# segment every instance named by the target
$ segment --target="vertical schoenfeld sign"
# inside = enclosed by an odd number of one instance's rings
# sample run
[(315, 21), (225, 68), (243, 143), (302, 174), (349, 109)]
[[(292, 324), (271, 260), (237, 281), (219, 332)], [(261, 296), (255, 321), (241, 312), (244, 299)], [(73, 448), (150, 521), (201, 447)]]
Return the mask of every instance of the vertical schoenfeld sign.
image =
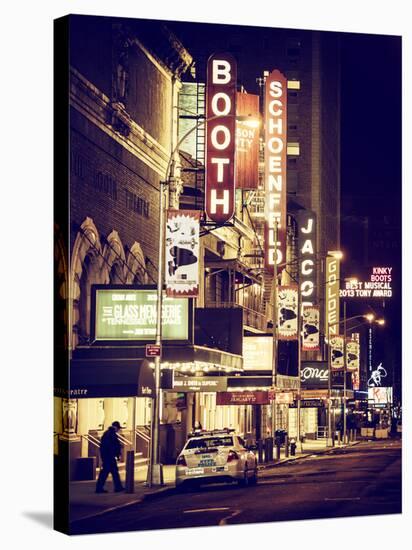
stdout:
[(236, 61), (230, 54), (224, 53), (222, 54), (214, 54), (208, 59), (207, 74), (206, 127), (206, 174), (205, 207), (207, 216), (217, 223), (223, 223), (230, 220), (234, 216), (235, 202), (235, 147), (236, 125), (236, 92), (237, 72)]
[[(286, 186), (287, 156), (287, 78), (278, 70), (273, 70), (267, 78), (265, 85), (265, 265), (267, 269), (273, 270), (274, 264), (280, 265), (286, 261), (286, 228), (287, 224), (286, 213)], [(277, 238), (275, 238), (277, 224)]]

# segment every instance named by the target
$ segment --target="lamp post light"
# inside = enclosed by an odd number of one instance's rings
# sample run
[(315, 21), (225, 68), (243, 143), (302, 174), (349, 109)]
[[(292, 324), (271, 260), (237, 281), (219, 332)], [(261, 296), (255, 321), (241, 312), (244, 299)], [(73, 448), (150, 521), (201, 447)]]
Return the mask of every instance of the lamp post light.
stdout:
[[(160, 462), (159, 433), (160, 425), (160, 390), (162, 345), (162, 323), (163, 289), (164, 276), (163, 269), (164, 237), (165, 229), (164, 214), (165, 194), (166, 190), (172, 179), (174, 170), (175, 156), (181, 145), (193, 131), (210, 121), (220, 118), (221, 115), (215, 115), (208, 118), (204, 118), (200, 120), (181, 137), (172, 151), (169, 158), (165, 173), (165, 179), (160, 181), (159, 194), (159, 226), (158, 259), (157, 298), (156, 328), (155, 343), (160, 349), (160, 355), (155, 357), (155, 366), (154, 370), (155, 384), (155, 393), (153, 401), (152, 420), (152, 434), (150, 448), (150, 454), (146, 484), (150, 487), (164, 484), (163, 472), (163, 468)], [(250, 115), (232, 115), (238, 120), (247, 122), (254, 127), (259, 126), (260, 121)]]
[[(329, 396), (331, 396), (331, 372), (332, 368), (331, 361), (331, 349), (329, 337), (330, 335), (330, 327), (337, 326), (343, 324), (343, 331), (344, 345), (343, 349), (344, 367), (343, 396), (343, 442), (347, 443), (347, 423), (346, 400), (346, 396), (347, 384), (346, 380), (347, 374), (346, 349), (346, 343), (347, 323), (350, 321), (361, 318), (366, 319), (371, 325), (374, 321), (380, 325), (384, 325), (386, 320), (382, 319), (375, 320), (375, 316), (371, 313), (352, 316), (347, 319), (346, 312), (346, 300), (343, 304), (344, 308), (344, 313), (343, 320), (336, 323), (330, 324), (328, 326), (328, 369), (329, 391)], [(328, 425), (329, 433), (331, 433), (331, 416), (330, 412), (331, 402), (331, 397), (329, 403)], [(332, 438), (332, 445), (334, 445), (334, 438)], [(361, 323), (355, 326), (360, 326), (365, 323)]]

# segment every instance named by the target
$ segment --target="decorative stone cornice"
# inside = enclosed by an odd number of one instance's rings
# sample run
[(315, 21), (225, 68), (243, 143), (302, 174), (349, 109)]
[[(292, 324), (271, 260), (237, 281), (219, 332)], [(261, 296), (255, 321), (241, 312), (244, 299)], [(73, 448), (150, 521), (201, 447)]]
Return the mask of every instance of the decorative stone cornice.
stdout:
[(168, 150), (164, 147), (132, 119), (125, 109), (122, 103), (116, 102), (111, 102), (109, 98), (72, 66), (70, 73), (70, 104), (74, 108), (100, 129), (151, 168), (162, 178), (164, 178), (170, 154)]

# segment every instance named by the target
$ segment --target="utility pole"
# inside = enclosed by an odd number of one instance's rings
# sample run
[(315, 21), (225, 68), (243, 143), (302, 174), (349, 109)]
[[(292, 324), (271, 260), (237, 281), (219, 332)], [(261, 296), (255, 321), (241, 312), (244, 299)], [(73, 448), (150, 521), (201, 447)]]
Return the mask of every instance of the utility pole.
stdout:
[[(278, 277), (277, 264), (277, 255), (275, 258), (273, 270), (273, 285), (272, 308), (273, 339), (272, 375), (273, 398), (272, 401), (272, 437), (275, 437), (276, 423), (276, 397), (277, 375), (278, 342), (277, 312), (278, 290), (278, 282), (277, 275)], [(275, 219), (274, 236), (274, 242), (277, 243), (278, 235), (278, 227), (277, 222)]]
[[(160, 418), (159, 413), (160, 399), (161, 359), (162, 350), (159, 355), (155, 357), (155, 395), (153, 400), (152, 415), (151, 445), (147, 481), (148, 486), (157, 485), (163, 485), (163, 467), (160, 463), (159, 440)], [(163, 281), (163, 259), (164, 237), (164, 194), (167, 182), (160, 181), (159, 214), (158, 270), (157, 293), (157, 306), (156, 335), (155, 344), (161, 348), (162, 330)]]
[(344, 371), (343, 392), (343, 443), (346, 444), (347, 442), (347, 409), (346, 404), (347, 372), (347, 368), (346, 345), (346, 301), (343, 302), (344, 320), (343, 318), (344, 324), (344, 343), (343, 347), (344, 365)]

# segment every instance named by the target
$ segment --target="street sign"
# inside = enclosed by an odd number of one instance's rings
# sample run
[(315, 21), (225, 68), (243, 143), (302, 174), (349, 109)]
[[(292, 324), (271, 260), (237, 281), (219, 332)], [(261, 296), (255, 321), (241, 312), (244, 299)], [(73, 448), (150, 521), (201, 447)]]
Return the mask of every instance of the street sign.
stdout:
[(161, 346), (156, 344), (146, 344), (146, 357), (154, 357), (158, 356), (159, 358), (161, 355)]

